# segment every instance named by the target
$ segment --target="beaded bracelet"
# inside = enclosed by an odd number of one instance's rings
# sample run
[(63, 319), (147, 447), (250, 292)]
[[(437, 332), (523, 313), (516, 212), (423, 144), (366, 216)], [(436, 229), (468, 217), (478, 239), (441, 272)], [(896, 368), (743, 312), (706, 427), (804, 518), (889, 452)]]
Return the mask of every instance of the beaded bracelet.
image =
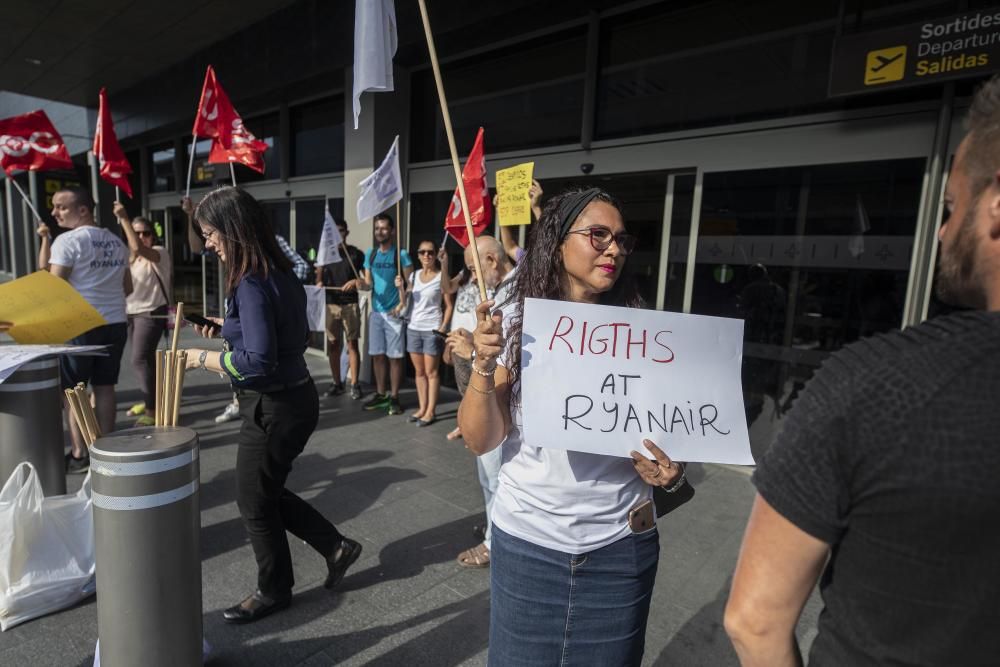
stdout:
[(477, 374), (483, 377), (492, 378), (496, 370), (496, 365), (495, 363), (489, 371), (484, 371), (479, 369), (475, 364), (471, 364), (471, 369)]

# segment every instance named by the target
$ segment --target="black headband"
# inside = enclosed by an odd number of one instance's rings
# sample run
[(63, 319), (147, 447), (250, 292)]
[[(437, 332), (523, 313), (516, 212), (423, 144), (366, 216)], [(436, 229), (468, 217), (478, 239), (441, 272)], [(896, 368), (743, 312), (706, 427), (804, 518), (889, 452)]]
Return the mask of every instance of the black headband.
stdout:
[(560, 242), (564, 239), (577, 218), (588, 204), (601, 194), (601, 190), (597, 188), (591, 188), (576, 194), (567, 196), (560, 204), (556, 212), (556, 216), (559, 221), (561, 226), (560, 237)]

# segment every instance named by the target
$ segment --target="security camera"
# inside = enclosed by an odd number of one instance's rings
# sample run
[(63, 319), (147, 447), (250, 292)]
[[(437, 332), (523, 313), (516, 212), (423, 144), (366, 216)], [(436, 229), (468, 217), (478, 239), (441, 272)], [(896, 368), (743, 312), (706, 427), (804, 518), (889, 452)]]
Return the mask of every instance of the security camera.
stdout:
[(582, 163), (580, 166), (581, 172), (585, 174), (589, 174), (593, 171), (594, 167), (594, 163)]

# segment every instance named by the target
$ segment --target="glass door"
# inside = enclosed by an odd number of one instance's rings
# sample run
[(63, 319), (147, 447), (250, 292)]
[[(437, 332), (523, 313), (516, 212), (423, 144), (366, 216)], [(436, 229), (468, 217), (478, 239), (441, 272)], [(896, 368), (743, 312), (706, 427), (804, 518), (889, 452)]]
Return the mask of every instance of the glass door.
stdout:
[(691, 313), (744, 319), (743, 387), (746, 414), (755, 458), (763, 453), (780, 426), (781, 421), (814, 371), (832, 352), (857, 339), (901, 326), (923, 183), (925, 159), (915, 158), (855, 163), (704, 173), (696, 219), (697, 238), (693, 252), (695, 264), (689, 271)]

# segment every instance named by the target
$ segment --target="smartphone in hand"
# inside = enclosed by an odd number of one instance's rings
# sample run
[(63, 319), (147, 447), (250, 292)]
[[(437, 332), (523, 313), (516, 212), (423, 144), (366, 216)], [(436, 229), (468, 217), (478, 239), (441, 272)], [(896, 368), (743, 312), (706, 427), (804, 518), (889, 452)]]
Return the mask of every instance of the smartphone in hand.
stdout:
[(218, 332), (221, 328), (217, 323), (210, 320), (197, 314), (188, 314), (184, 313), (184, 319), (190, 323), (196, 325), (209, 328)]

